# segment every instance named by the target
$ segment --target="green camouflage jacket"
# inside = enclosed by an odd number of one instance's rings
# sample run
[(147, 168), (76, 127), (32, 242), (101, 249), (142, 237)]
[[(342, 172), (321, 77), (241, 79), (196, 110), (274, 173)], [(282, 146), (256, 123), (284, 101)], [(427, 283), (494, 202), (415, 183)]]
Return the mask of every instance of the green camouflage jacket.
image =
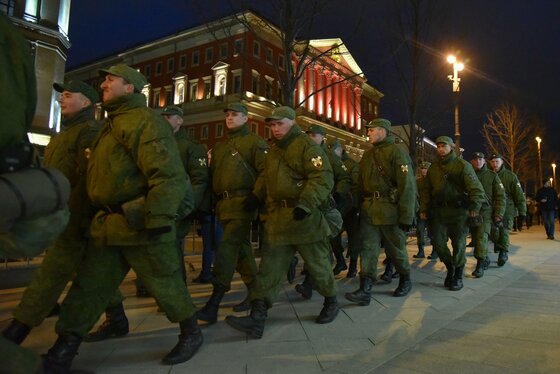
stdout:
[(504, 187), (497, 174), (489, 169), (486, 164), (479, 170), (475, 170), (476, 174), (482, 185), (486, 194), (487, 199), (490, 204), (484, 205), (481, 210), (481, 214), (487, 214), (493, 217), (498, 217), (503, 218), (505, 213), (506, 205), (506, 197)]
[(497, 173), (504, 187), (506, 195), (506, 204), (505, 217), (514, 217), (518, 215), (526, 216), (526, 198), (519, 181), (517, 175), (502, 165), (501, 169)]

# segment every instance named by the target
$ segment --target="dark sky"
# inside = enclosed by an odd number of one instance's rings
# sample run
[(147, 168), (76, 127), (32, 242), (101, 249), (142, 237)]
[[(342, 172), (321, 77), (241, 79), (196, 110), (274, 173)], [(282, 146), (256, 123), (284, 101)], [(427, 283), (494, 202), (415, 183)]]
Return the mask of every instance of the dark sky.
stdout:
[[(542, 119), (545, 126), (542, 131), (543, 173), (552, 161), (560, 163), (560, 25), (560, 0), (448, 0), (440, 3), (445, 5), (432, 37), (425, 42), (425, 49), (433, 58), (431, 68), (441, 72), (434, 75), (437, 79), (425, 96), (429, 97), (424, 115), (431, 116), (436, 126), (429, 135), (453, 134), (453, 104), (451, 84), (446, 78), (453, 68), (443, 60), (448, 52), (460, 50), (462, 58), (467, 59), (467, 70), (461, 73), (461, 119), (462, 145), (468, 154), (480, 149), (483, 142), (480, 131), (487, 115), (503, 101), (514, 102), (520, 109)], [(228, 0), (168, 0), (156, 2), (152, 0), (72, 1), (69, 37), (72, 44), (69, 54), (68, 69), (123, 50), (232, 13)], [(382, 115), (397, 124), (407, 122), (400, 97), (402, 90), (391, 57), (399, 51), (398, 45), (390, 45), (387, 38), (394, 30), (394, 0), (337, 0), (321, 13), (311, 38), (341, 37), (364, 72), (370, 84), (386, 94), (381, 104)], [(269, 12), (266, 16), (274, 21), (275, 13)]]

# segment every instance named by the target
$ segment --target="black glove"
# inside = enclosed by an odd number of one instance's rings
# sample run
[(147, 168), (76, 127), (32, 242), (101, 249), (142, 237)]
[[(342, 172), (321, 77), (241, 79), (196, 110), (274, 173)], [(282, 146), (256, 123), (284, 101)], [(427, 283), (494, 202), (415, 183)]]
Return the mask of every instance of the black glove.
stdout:
[(151, 228), (143, 230), (147, 233), (148, 238), (153, 238), (160, 235), (170, 232), (171, 232), (172, 228), (171, 226), (163, 226), (161, 227)]
[(334, 192), (332, 195), (333, 198), (336, 204), (336, 206), (339, 206), (340, 202), (341, 204), (342, 199), (341, 195), (337, 192)]
[(402, 224), (402, 223), (398, 225), (400, 229), (406, 233), (408, 233), (410, 231), (411, 225), (406, 224)]
[(305, 211), (305, 210), (299, 207), (297, 207), (293, 209), (293, 216), (294, 220), (299, 221), (301, 221), (302, 220), (310, 214)]
[(260, 203), (260, 201), (257, 196), (252, 193), (251, 193), (243, 200), (242, 204), (243, 210), (247, 212), (251, 212), (255, 210), (259, 207)]
[(481, 215), (477, 215), (473, 217), (468, 216), (470, 217), (467, 218), (467, 225), (470, 227), (480, 227), (483, 223), (483, 219)]

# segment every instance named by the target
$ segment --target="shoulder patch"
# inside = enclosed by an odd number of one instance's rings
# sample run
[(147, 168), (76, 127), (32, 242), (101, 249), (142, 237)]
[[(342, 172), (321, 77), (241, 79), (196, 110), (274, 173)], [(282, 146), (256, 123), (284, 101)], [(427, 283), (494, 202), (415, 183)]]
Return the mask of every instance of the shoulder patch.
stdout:
[(311, 162), (315, 168), (321, 168), (323, 164), (323, 161), (321, 156), (318, 156), (311, 158)]
[(409, 169), (408, 165), (404, 164), (403, 163), (400, 167), (402, 172), (406, 174), (407, 172), (408, 174)]
[(198, 161), (201, 167), (202, 166), (207, 166), (207, 162), (206, 158), (199, 158)]

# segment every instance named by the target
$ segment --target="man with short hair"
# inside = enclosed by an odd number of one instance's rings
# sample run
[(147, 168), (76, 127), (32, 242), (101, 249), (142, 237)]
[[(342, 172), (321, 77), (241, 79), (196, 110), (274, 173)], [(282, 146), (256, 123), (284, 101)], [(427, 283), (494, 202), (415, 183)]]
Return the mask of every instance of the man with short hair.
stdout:
[(148, 80), (134, 68), (122, 64), (98, 71), (102, 78), (103, 106), (108, 115), (100, 134), (94, 144), (89, 161), (87, 179), (88, 196), (98, 209), (90, 225), (91, 246), (87, 251), (81, 268), (61, 308), (60, 318), (56, 326), (58, 340), (43, 358), (45, 372), (64, 372), (69, 370), (84, 336), (96, 322), (128, 272), (132, 268), (170, 320), (179, 323), (181, 332), (178, 343), (163, 359), (164, 364), (176, 364), (189, 360), (202, 344), (202, 334), (197, 324), (194, 306), (180, 272), (175, 243), (175, 221), (187, 190), (186, 177), (170, 127), (159, 114), (146, 107), (146, 98), (141, 92)]
[[(438, 160), (432, 164), (428, 170), (427, 176), (420, 192), (420, 219), (429, 219), (432, 231), (432, 246), (447, 269), (447, 275), (443, 285), (450, 290), (457, 291), (463, 288), (463, 273), (466, 262), (465, 252), (466, 248), (467, 224), (468, 217), (475, 218), (486, 200), (484, 190), (471, 165), (463, 159), (457, 157), (454, 151), (454, 144), (449, 136), (439, 136), (436, 140)], [(452, 254), (447, 246), (447, 240), (451, 238)]]
[(304, 259), (309, 273), (313, 280), (315, 289), (325, 298), (322, 310), (315, 322), (322, 324), (332, 322), (336, 317), (339, 311), (336, 295), (336, 287), (329, 259), (328, 237), (332, 233), (324, 214), (325, 209), (330, 208), (329, 195), (334, 185), (331, 167), (323, 150), (303, 133), (295, 121), (295, 112), (292, 108), (284, 106), (276, 108), (266, 120), (270, 127), (273, 138), (273, 143), (266, 158), (266, 166), (255, 187), (255, 195), (260, 202), (266, 200), (267, 219), (265, 225), (266, 248), (263, 254), (256, 281), (251, 293), (251, 311), (249, 316), (244, 317), (226, 316), (226, 323), (236, 329), (256, 338), (262, 338), (268, 308), (272, 307), (293, 256), (297, 250)]
[(90, 148), (100, 128), (100, 124), (94, 119), (95, 111), (95, 103), (100, 99), (94, 87), (80, 81), (71, 81), (64, 84), (53, 83), (54, 90), (61, 93), (59, 100), (62, 117), (61, 131), (52, 137), (45, 150), (44, 165), (59, 169), (70, 180), (71, 190), (69, 208), (71, 213), (70, 220), (65, 230), (48, 249), (41, 265), (34, 274), (33, 278), (23, 294), (22, 298), (14, 311), (14, 318), (9, 326), (3, 331), (3, 335), (20, 345), (32, 328), (40, 325), (50, 312), (58, 308), (57, 301), (68, 283), (73, 277), (82, 261), (87, 244), (87, 231), (93, 212), (86, 192), (86, 173)]
[[(427, 220), (421, 219), (419, 214), (417, 214), (416, 229), (416, 233), (418, 253), (412, 256), (415, 258), (426, 258), (424, 250), (427, 224)], [(419, 171), (419, 175), (416, 180), (418, 191), (421, 190), (431, 163), (426, 161), (420, 163)], [(438, 257), (436, 252), (432, 247), (432, 253), (427, 258), (436, 260)], [(428, 227), (428, 234), (430, 233), (430, 229)]]
[(517, 216), (521, 226), (526, 215), (526, 198), (518, 179), (517, 175), (511, 171), (505, 168), (503, 159), (500, 154), (494, 153), (489, 157), (489, 163), (492, 170), (497, 173), (504, 187), (506, 195), (506, 208), (504, 216), (502, 220), (503, 224), (499, 227), (494, 227), (494, 232), (492, 235), (494, 243), (494, 253), (499, 252), (497, 263), (499, 267), (503, 266), (508, 260), (508, 254), (510, 241), (509, 236), (513, 226), (513, 218)]
[(548, 240), (554, 240), (555, 228), (555, 210), (557, 203), (557, 194), (553, 187), (550, 180), (545, 180), (543, 186), (537, 192), (536, 197), (536, 201), (538, 202), (541, 214), (542, 214), (546, 235)]
[(497, 225), (501, 224), (504, 216), (506, 205), (506, 200), (504, 187), (496, 173), (488, 169), (486, 165), (485, 155), (481, 152), (474, 152), (471, 158), (471, 163), (484, 189), (488, 203), (482, 205), (480, 212), (482, 220), (480, 225), (471, 227), (471, 233), (474, 246), (474, 256), (477, 260), (476, 268), (471, 275), (477, 278), (481, 278), (484, 274), (484, 270), (488, 269), (490, 261), (488, 255), (488, 240), (491, 230), (492, 224)]
[[(212, 151), (212, 161), (210, 167), (212, 182), (212, 188), (217, 200), (216, 207), (216, 214), (223, 228), (223, 237), (216, 255), (212, 275), (213, 290), (212, 294), (204, 307), (197, 311), (197, 319), (210, 323), (216, 323), (220, 303), (225, 293), (230, 290), (233, 273), (237, 270), (246, 286), (249, 294), (257, 273), (257, 268), (250, 239), (251, 222), (257, 217), (259, 202), (253, 193), (255, 183), (264, 168), (265, 162), (265, 157), (268, 147), (264, 140), (250, 130), (248, 123), (248, 109), (243, 103), (231, 103), (224, 109), (227, 131), (227, 140), (216, 145)], [(248, 297), (233, 308), (236, 312), (249, 309), (250, 303)]]
[(346, 293), (346, 299), (363, 306), (370, 305), (372, 285), (377, 275), (377, 264), (382, 241), (389, 258), (399, 274), (399, 284), (392, 295), (396, 297), (402, 297), (407, 295), (412, 287), (410, 276), (410, 266), (406, 246), (406, 236), (414, 219), (416, 203), (417, 189), (412, 168), (412, 162), (409, 155), (395, 143), (395, 137), (390, 133), (391, 123), (388, 119), (377, 118), (367, 124), (368, 141), (372, 144), (372, 148), (365, 152), (360, 162), (360, 171), (359, 186), (362, 193), (362, 200), (360, 216), (360, 231), (362, 238), (360, 288), (354, 292)]

